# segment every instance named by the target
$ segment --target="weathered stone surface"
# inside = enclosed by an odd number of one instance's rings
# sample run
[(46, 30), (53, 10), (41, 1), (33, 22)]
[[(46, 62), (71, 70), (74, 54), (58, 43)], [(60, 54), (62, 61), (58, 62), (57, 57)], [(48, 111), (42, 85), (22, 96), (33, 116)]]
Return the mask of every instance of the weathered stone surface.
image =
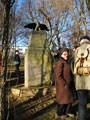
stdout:
[(20, 90), (18, 89), (13, 88), (11, 91), (12, 93), (18, 96), (20, 95)]
[(48, 90), (48, 88), (44, 88), (43, 91), (42, 95), (43, 93), (43, 96), (47, 94)]
[(44, 96), (50, 94), (54, 96), (56, 94), (56, 90), (55, 87), (32, 87), (30, 88), (21, 87), (17, 88), (13, 88), (11, 89), (12, 93), (16, 96), (23, 97), (28, 97), (32, 98), (36, 96), (40, 97), (38, 96)]
[(51, 59), (48, 49), (48, 42), (46, 38), (46, 32), (40, 32), (36, 31), (38, 32), (33, 32), (31, 33), (28, 45), (28, 49), (25, 55), (24, 66), (25, 64), (25, 87), (36, 86), (44, 85), (45, 83), (49, 84), (51, 82), (50, 78), (51, 70)]

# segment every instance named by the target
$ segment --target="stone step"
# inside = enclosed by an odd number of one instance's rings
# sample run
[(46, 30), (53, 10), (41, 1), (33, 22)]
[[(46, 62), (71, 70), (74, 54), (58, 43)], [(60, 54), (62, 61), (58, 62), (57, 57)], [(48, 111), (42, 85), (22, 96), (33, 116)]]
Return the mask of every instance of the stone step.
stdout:
[(49, 94), (55, 95), (56, 94), (56, 90), (55, 87), (34, 87), (30, 88), (21, 87), (17, 88), (12, 88), (11, 91), (14, 95), (17, 95), (21, 97), (27, 96), (32, 98), (37, 95), (39, 96), (43, 95), (41, 96), (46, 96), (44, 95), (51, 93)]

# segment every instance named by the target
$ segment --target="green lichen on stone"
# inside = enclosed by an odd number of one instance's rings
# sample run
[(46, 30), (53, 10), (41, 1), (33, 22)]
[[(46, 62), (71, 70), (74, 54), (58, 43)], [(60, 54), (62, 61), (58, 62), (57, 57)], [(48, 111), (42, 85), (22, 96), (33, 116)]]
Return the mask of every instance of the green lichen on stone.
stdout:
[[(29, 86), (33, 86), (33, 84), (36, 86), (41, 84), (39, 83), (40, 81), (43, 82), (43, 85), (48, 83), (49, 85), (51, 82), (50, 78), (51, 72), (51, 57), (49, 53), (47, 41), (46, 37), (46, 33), (34, 32), (32, 32), (29, 42), (29, 44), (27, 52), (25, 56), (27, 62), (29, 67), (29, 69), (28, 67), (29, 71), (32, 71), (32, 74), (29, 74), (30, 81), (31, 85)], [(34, 82), (31, 82), (32, 81)]]

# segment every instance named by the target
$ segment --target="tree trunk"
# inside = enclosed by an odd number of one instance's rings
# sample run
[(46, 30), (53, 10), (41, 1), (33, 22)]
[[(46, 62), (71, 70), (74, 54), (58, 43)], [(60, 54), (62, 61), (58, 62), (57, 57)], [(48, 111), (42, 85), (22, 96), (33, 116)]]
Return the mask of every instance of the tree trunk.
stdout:
[(7, 110), (8, 112), (7, 108), (6, 95), (6, 83), (7, 75), (6, 77), (7, 73), (7, 66), (8, 52), (8, 40), (9, 36), (8, 38), (9, 34), (9, 22), (10, 8), (10, 1), (7, 1), (3, 3), (4, 7), (4, 29), (2, 43), (2, 72), (1, 70), (2, 79), (1, 94), (1, 120), (6, 120), (7, 118)]
[(8, 92), (6, 89), (9, 87), (6, 88), (7, 73), (7, 65), (8, 55), (9, 41), (9, 26), (10, 14), (10, 10), (13, 5), (15, 1), (16, 0), (3, 0), (5, 1), (1, 0), (2, 3), (4, 8), (4, 28), (3, 32), (2, 47), (2, 63), (1, 78), (1, 83), (2, 81), (0, 90), (1, 94), (0, 98), (1, 100), (1, 106), (0, 113), (1, 111), (0, 116), (1, 114), (0, 119), (0, 120), (4, 120), (8, 119), (7, 116), (8, 111), (8, 107), (6, 106), (8, 106), (8, 102), (6, 100), (6, 90)]
[(0, 80), (0, 120), (1, 118), (1, 78)]

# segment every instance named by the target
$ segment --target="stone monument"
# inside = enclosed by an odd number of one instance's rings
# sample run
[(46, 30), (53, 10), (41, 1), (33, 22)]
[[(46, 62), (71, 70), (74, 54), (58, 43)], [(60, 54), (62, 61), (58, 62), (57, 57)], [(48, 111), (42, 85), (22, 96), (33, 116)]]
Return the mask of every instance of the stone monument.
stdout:
[(25, 75), (25, 87), (27, 87), (27, 88), (31, 86), (39, 86), (47, 84), (50, 84), (51, 82), (50, 78), (51, 70), (51, 57), (49, 53), (48, 44), (46, 31), (32, 31), (30, 34), (30, 36), (28, 46), (28, 50), (26, 52), (24, 60), (24, 65), (25, 69), (24, 67)]

